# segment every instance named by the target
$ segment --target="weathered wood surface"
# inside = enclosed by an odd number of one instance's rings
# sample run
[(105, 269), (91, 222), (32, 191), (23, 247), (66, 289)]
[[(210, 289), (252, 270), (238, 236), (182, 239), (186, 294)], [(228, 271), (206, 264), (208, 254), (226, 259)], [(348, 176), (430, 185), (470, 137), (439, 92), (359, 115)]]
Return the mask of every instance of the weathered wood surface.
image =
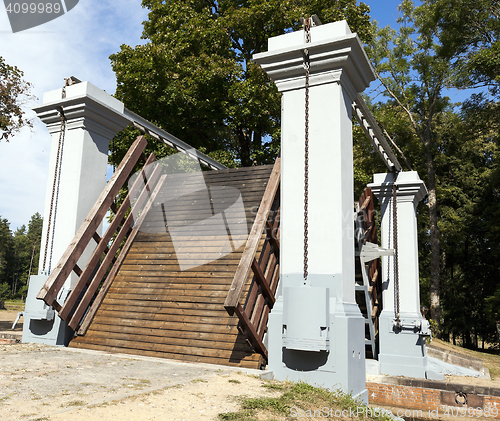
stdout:
[(56, 300), (57, 295), (68, 277), (76, 266), (78, 260), (83, 253), (87, 245), (94, 235), (98, 227), (112, 203), (114, 198), (117, 194), (145, 149), (147, 142), (143, 136), (139, 136), (127, 153), (96, 202), (70, 244), (38, 294), (37, 298), (43, 300), (48, 304), (60, 308), (60, 304)]
[[(183, 360), (258, 368), (264, 363), (263, 358), (248, 345), (247, 338), (238, 330), (238, 318), (229, 316), (224, 309), (224, 301), (239, 264), (245, 244), (232, 253), (212, 262), (184, 271), (180, 270), (176, 247), (167, 229), (162, 233), (155, 233), (156, 228), (164, 226), (161, 206), (155, 206), (145, 217), (143, 224), (149, 232), (133, 231), (137, 233), (106, 292), (99, 308), (92, 317), (92, 322), (86, 327), (86, 336), (79, 336), (72, 341), (70, 346)], [(207, 186), (230, 185), (241, 192), (249, 230), (253, 223), (272, 171), (273, 166), (264, 166), (203, 173)], [(195, 264), (224, 245), (225, 240), (216, 235), (208, 235), (202, 239), (187, 235), (181, 242), (187, 249), (192, 244), (202, 248), (204, 252), (183, 256), (182, 263)], [(203, 207), (193, 206), (196, 194), (179, 201), (165, 204), (175, 222), (196, 221)], [(253, 276), (250, 270), (241, 289), (243, 297), (247, 295)], [(256, 244), (258, 261), (264, 242), (266, 232), (262, 229)], [(189, 183), (188, 178), (177, 189), (182, 192)], [(181, 204), (188, 206), (187, 210), (176, 213)], [(233, 240), (246, 237), (232, 234)], [(231, 222), (231, 212), (227, 218)], [(160, 192), (158, 202), (162, 200)]]

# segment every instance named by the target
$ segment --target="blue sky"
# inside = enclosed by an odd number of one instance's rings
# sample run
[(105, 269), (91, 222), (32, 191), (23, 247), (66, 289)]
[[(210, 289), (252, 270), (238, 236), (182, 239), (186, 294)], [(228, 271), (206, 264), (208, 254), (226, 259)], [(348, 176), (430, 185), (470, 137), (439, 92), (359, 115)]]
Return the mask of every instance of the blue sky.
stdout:
[[(40, 103), (44, 92), (62, 88), (65, 77), (75, 76), (84, 81), (89, 81), (112, 95), (116, 88), (116, 80), (110, 66), (109, 55), (119, 51), (121, 44), (137, 45), (141, 43), (142, 23), (147, 17), (147, 11), (141, 8), (141, 0), (81, 0), (77, 6), (65, 15), (41, 26), (12, 35), (5, 8), (0, 4), (0, 54), (9, 64), (17, 66), (25, 72), (25, 79), (34, 85), (34, 93), (39, 99), (32, 104)], [(0, 142), (0, 216), (10, 221), (12, 230), (29, 222), (31, 216), (36, 212), (43, 214), (48, 168), (50, 137), (46, 128), (30, 110), (28, 115), (35, 120), (33, 130), (25, 129), (8, 143)], [(396, 26), (398, 0), (368, 0), (372, 17), (382, 26)]]

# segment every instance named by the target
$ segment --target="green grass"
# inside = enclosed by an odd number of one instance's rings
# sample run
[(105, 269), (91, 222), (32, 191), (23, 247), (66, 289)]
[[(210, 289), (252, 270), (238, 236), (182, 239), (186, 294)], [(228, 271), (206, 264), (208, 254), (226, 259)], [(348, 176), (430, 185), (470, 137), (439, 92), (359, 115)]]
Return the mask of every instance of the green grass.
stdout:
[(496, 380), (500, 379), (500, 355), (495, 355), (494, 353), (475, 351), (469, 349), (456, 346), (451, 343), (447, 342), (437, 339), (433, 339), (431, 343), (436, 346), (456, 351), (461, 353), (467, 355), (482, 359), (485, 367), (488, 368), (492, 380)]
[[(241, 410), (234, 412), (219, 414), (219, 420), (226, 421), (248, 421), (267, 420), (271, 421), (294, 420), (298, 418), (309, 419), (319, 417), (323, 419), (340, 419), (335, 415), (335, 411), (346, 411), (348, 415), (349, 409), (360, 415), (356, 418), (360, 420), (373, 420), (386, 421), (391, 419), (385, 416), (369, 417), (364, 410), (368, 408), (358, 401), (354, 400), (351, 396), (340, 391), (330, 391), (303, 383), (283, 382), (272, 381), (264, 384), (263, 388), (281, 393), (278, 397), (241, 398)], [(358, 407), (362, 409), (358, 413)], [(323, 410), (328, 407), (328, 411)]]

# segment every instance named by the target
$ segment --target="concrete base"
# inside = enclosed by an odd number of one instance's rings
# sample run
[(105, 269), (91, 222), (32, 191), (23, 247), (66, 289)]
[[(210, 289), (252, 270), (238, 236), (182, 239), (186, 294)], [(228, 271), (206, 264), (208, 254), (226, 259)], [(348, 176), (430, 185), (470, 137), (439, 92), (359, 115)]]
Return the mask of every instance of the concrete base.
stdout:
[[(67, 346), (74, 334), (73, 330), (69, 328), (65, 322), (58, 317), (56, 312), (42, 301), (36, 299), (36, 296), (44, 284), (48, 277), (44, 275), (36, 275), (30, 277), (30, 282), (25, 306), (23, 328), (22, 343), (39, 343), (51, 345)], [(64, 302), (70, 291), (64, 289), (57, 301)]]
[[(356, 304), (338, 303), (334, 298), (330, 298), (330, 349), (326, 351), (307, 351), (283, 348), (283, 297), (279, 297), (274, 306), (269, 318), (268, 330), (269, 334), (269, 368), (273, 373), (275, 380), (281, 380), (302, 381), (331, 390), (340, 389), (365, 403), (369, 402), (365, 383), (364, 332), (364, 320)], [(337, 342), (335, 338), (343, 338)]]
[[(417, 378), (426, 378), (427, 354), (426, 356), (425, 339), (421, 335), (411, 330), (405, 329), (398, 331), (393, 328), (394, 313), (383, 311), (379, 319), (379, 335), (380, 351), (379, 355), (380, 369), (381, 374), (397, 376), (401, 376)], [(402, 314), (401, 317), (406, 320), (423, 318), (420, 314), (416, 315)]]

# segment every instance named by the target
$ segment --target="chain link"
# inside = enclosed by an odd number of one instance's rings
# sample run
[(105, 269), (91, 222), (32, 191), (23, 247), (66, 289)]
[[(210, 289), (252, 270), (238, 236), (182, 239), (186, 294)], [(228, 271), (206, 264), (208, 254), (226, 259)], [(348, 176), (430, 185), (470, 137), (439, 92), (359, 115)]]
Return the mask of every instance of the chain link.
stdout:
[(395, 315), (396, 323), (399, 324), (400, 322), (400, 302), (399, 279), (399, 273), (398, 250), (398, 232), (397, 209), (397, 187), (396, 183), (397, 177), (397, 172), (394, 172), (392, 189), (393, 197), (392, 203), (393, 235), (394, 259), (394, 297), (396, 306), (395, 309)]
[[(64, 141), (66, 125), (66, 119), (61, 107), (60, 113), (61, 117), (61, 122), (59, 140), (56, 160), (52, 192), (51, 198), (49, 215), (48, 219), (46, 241), (44, 253), (44, 258), (42, 268), (45, 272), (51, 228), (52, 227), (52, 238), (48, 272), (50, 273), (50, 269), (53, 249), (55, 226), (55, 214), (57, 211), (57, 203), (56, 196), (58, 196), (62, 161), (62, 149)], [(54, 222), (52, 226), (52, 216), (54, 213)]]
[[(305, 152), (304, 175), (304, 280), (307, 281), (308, 275), (308, 204), (309, 172), (309, 87), (310, 65), (309, 50), (304, 48), (305, 85)], [(311, 39), (310, 35), (311, 19), (307, 17), (304, 21), (304, 28), (306, 39), (306, 43), (310, 43)]]

